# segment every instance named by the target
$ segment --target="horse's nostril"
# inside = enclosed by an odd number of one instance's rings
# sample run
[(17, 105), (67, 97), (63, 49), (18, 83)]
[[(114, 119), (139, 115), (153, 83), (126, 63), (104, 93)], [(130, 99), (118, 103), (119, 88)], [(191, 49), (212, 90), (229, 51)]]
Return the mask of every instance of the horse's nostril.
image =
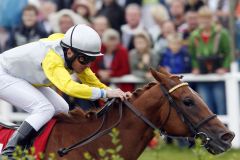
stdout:
[(231, 143), (231, 142), (235, 136), (236, 135), (232, 132), (228, 132), (220, 135), (220, 139), (224, 142)]

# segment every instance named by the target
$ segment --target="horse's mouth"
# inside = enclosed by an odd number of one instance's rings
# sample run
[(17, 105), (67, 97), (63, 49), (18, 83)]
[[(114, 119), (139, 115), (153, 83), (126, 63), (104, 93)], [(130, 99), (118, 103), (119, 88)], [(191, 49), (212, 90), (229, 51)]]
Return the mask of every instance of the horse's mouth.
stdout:
[(208, 152), (214, 155), (220, 154), (224, 152), (225, 152), (230, 149), (232, 145), (231, 146), (231, 142), (230, 144), (224, 143), (225, 144), (220, 143), (222, 144), (217, 143), (213, 140), (209, 142), (205, 147)]

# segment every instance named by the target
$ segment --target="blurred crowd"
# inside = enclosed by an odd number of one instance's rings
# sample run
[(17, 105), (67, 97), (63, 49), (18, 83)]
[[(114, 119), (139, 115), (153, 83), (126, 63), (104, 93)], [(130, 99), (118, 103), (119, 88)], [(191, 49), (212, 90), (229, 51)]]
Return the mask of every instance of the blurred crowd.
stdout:
[[(1, 0), (0, 7), (0, 53), (8, 49), (44, 38), (53, 33), (59, 32), (64, 33), (72, 26), (78, 24), (86, 24), (92, 26), (98, 33), (102, 39), (102, 49), (103, 57), (98, 57), (92, 65), (92, 69), (104, 83), (109, 84), (111, 77), (119, 77), (124, 75), (131, 74), (149, 80), (153, 79), (148, 69), (150, 66), (156, 69), (161, 66), (165, 68), (170, 72), (174, 74), (186, 73), (201, 74), (207, 74), (212, 73), (223, 74), (229, 71), (230, 64), (232, 60), (231, 39), (228, 32), (229, 28), (230, 0), (28, 0)], [(225, 101), (224, 82), (208, 83), (196, 83), (195, 88), (215, 113), (222, 114), (226, 114)], [(236, 33), (237, 47), (240, 48), (240, 3), (235, 8), (236, 27), (239, 29)], [(128, 84), (119, 84), (120, 88), (125, 91), (132, 91), (134, 88), (133, 84)]]

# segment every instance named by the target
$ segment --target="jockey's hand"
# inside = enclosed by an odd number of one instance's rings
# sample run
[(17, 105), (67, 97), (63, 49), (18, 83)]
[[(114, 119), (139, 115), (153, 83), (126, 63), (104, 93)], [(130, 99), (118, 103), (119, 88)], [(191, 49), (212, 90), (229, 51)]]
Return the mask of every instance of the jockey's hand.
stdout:
[(126, 93), (122, 91), (122, 90), (118, 88), (119, 89), (106, 90), (106, 94), (107, 98), (116, 98), (114, 97), (119, 98), (123, 101), (126, 100), (127, 100), (127, 97), (128, 99), (130, 95), (131, 97), (131, 93), (130, 92), (126, 92)]

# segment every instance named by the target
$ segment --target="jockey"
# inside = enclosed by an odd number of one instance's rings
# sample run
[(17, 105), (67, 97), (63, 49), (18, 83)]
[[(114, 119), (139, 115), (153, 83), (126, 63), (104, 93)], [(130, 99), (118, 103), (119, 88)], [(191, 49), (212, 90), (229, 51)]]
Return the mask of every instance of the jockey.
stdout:
[[(2, 153), (4, 155), (11, 157), (17, 145), (24, 146), (36, 135), (40, 128), (44, 126), (56, 113), (68, 113), (69, 107), (65, 100), (49, 87), (52, 83), (60, 90), (68, 95), (78, 98), (93, 100), (104, 98), (110, 98), (117, 97), (123, 100), (130, 96), (129, 92), (124, 93), (121, 89), (110, 89), (98, 80), (89, 67), (91, 62), (98, 56), (104, 55), (100, 53), (101, 45), (101, 41), (99, 35), (91, 28), (86, 25), (77, 25), (70, 28), (65, 35), (59, 33), (51, 35), (47, 38), (8, 50), (0, 55), (0, 99), (7, 101), (13, 105), (26, 111), (30, 114), (16, 131), (10, 139)], [(74, 72), (76, 73), (81, 83), (76, 82), (71, 79), (70, 73)]]

